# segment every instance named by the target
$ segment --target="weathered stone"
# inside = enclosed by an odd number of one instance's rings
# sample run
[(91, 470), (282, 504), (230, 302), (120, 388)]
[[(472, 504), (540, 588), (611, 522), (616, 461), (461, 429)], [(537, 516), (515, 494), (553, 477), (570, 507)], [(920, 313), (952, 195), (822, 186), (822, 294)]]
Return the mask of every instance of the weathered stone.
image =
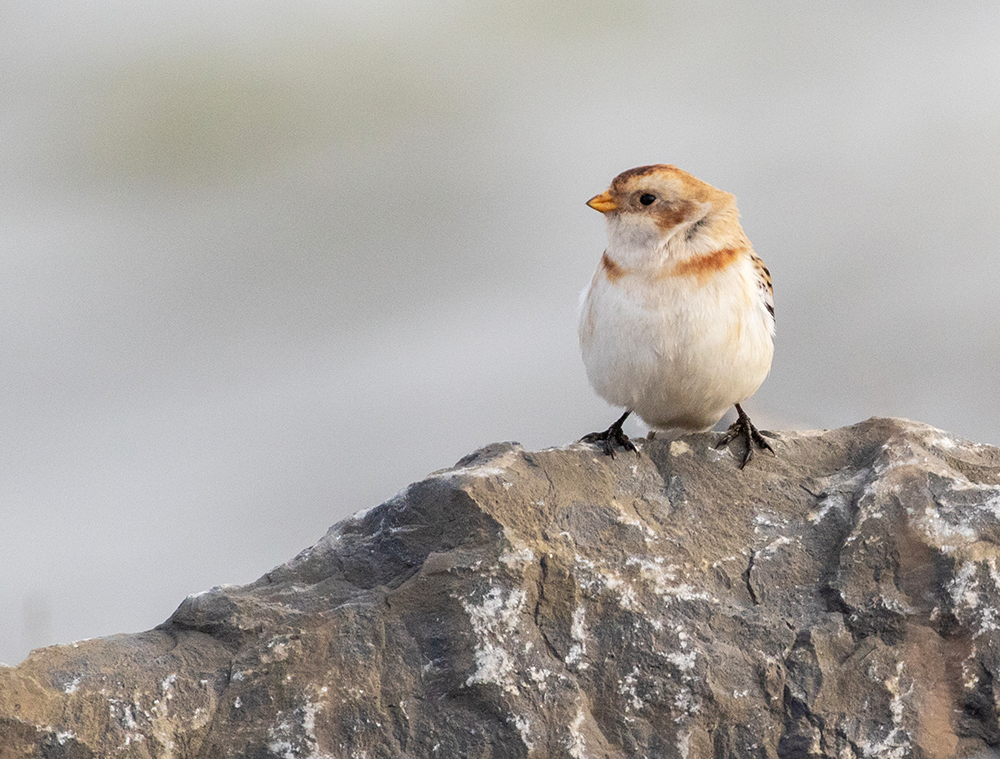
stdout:
[(0, 757), (239, 757), (246, 759), (301, 757), (571, 757), (889, 757), (968, 757), (1000, 744), (1000, 450), (956, 439), (931, 427), (896, 419), (874, 419), (842, 430), (774, 434), (777, 456), (759, 455), (743, 472), (710, 432), (668, 441), (642, 441), (642, 455), (601, 456), (585, 445), (529, 452), (514, 444), (495, 444), (412, 486), (384, 504), (338, 524), (313, 547), (248, 586), (217, 588), (188, 598), (157, 630), (37, 650), (18, 667), (0, 670)]

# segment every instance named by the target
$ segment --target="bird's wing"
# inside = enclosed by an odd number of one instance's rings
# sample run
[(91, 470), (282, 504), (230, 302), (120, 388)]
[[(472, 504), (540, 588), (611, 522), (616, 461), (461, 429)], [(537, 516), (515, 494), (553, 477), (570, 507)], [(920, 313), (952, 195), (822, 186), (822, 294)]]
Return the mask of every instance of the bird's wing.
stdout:
[(774, 306), (773, 289), (771, 277), (769, 270), (762, 260), (756, 253), (751, 253), (757, 276), (758, 287), (766, 309), (770, 314), (774, 319)]

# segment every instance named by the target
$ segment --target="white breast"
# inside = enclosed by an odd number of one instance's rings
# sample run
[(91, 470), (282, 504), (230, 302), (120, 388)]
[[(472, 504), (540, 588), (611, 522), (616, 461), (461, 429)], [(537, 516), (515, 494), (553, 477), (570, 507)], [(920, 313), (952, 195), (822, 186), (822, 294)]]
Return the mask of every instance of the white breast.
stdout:
[(753, 395), (768, 374), (773, 353), (773, 320), (761, 300), (751, 259), (746, 256), (700, 286), (695, 276), (653, 278), (627, 274), (613, 283), (600, 267), (581, 300), (579, 331), (584, 364), (592, 387), (610, 403), (632, 410), (653, 427), (702, 430), (712, 427), (730, 407)]

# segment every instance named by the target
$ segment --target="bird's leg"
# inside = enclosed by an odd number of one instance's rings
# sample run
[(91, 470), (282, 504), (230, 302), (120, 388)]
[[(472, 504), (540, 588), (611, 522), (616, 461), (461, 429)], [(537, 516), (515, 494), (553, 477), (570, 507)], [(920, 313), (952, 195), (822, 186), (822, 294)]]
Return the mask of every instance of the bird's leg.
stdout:
[(615, 457), (613, 446), (616, 442), (622, 449), (634, 451), (638, 456), (638, 450), (622, 429), (623, 423), (632, 412), (628, 409), (622, 416), (605, 431), (592, 433), (584, 436), (581, 440), (588, 443), (602, 443), (603, 452), (613, 458)]
[(738, 416), (736, 420), (716, 445), (716, 449), (726, 445), (738, 437), (742, 437), (746, 446), (746, 450), (739, 468), (742, 469), (752, 460), (754, 444), (760, 449), (769, 451), (774, 455), (774, 450), (753, 424), (748, 416), (737, 402), (735, 406)]

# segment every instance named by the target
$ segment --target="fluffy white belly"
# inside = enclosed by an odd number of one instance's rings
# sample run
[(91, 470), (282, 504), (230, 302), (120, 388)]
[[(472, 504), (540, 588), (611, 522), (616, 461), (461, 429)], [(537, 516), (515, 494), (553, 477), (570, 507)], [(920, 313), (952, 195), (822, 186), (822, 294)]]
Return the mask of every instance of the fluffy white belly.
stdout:
[(730, 407), (754, 394), (768, 374), (773, 354), (770, 319), (743, 267), (735, 266), (704, 286), (696, 287), (690, 278), (660, 280), (654, 288), (629, 287), (627, 282), (612, 284), (599, 271), (582, 299), (579, 329), (583, 359), (589, 379), (596, 392), (612, 404), (632, 410), (653, 428), (705, 430), (714, 425)]

